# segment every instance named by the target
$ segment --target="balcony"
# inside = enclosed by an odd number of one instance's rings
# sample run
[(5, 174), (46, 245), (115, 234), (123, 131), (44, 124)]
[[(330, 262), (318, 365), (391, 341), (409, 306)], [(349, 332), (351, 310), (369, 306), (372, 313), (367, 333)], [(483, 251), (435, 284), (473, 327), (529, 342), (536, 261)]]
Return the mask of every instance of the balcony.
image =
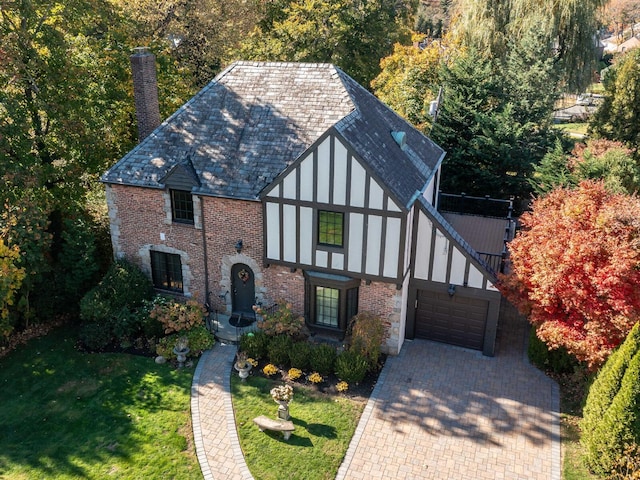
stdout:
[(497, 273), (504, 273), (508, 267), (508, 254), (507, 243), (514, 237), (516, 228), (516, 221), (513, 217), (513, 200), (495, 199), (488, 197), (474, 197), (463, 194), (457, 195), (440, 192), (438, 198), (438, 210), (451, 225), (471, 246), (490, 269)]

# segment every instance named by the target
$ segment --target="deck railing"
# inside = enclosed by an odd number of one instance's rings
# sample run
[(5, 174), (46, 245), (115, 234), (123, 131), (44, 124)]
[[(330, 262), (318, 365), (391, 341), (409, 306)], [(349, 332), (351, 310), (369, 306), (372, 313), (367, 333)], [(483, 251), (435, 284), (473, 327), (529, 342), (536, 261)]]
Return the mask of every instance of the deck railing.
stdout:
[(438, 199), (438, 210), (444, 212), (459, 213), (501, 218), (511, 218), (513, 214), (513, 199), (506, 200), (504, 199), (495, 199), (488, 196), (483, 197), (469, 196), (464, 193), (458, 194), (448, 194), (440, 192)]

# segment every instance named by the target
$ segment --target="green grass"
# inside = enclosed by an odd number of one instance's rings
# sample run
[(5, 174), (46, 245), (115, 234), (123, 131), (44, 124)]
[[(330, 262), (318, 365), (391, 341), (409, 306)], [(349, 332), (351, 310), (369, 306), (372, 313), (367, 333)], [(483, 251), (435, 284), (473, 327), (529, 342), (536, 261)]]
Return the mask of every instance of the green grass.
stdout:
[(365, 404), (340, 397), (324, 396), (308, 389), (296, 388), (290, 407), (290, 413), (295, 429), (290, 439), (285, 441), (281, 432), (261, 432), (251, 420), (260, 415), (266, 415), (275, 419), (277, 412), (277, 405), (271, 398), (269, 392), (272, 387), (282, 383), (255, 376), (248, 377), (247, 382), (241, 382), (235, 374), (231, 379), (232, 397), (240, 443), (249, 469), (256, 480), (295, 480), (334, 479), (346, 452)]
[(69, 329), (62, 329), (28, 343), (0, 360), (0, 426), (0, 479), (71, 479), (82, 478), (155, 479), (166, 478), (201, 479), (202, 475), (193, 450), (189, 408), (192, 370), (177, 371), (168, 365), (156, 365), (153, 359), (122, 354), (86, 354), (74, 350), (74, 333)]
[(586, 135), (588, 127), (588, 122), (575, 122), (573, 123), (559, 123), (554, 125), (555, 128), (565, 131), (568, 134)]
[(595, 480), (599, 478), (591, 474), (585, 466), (582, 460), (583, 453), (583, 448), (580, 442), (580, 432), (578, 424), (581, 418), (579, 417), (567, 414), (563, 414), (561, 418), (562, 446), (563, 454), (562, 480)]

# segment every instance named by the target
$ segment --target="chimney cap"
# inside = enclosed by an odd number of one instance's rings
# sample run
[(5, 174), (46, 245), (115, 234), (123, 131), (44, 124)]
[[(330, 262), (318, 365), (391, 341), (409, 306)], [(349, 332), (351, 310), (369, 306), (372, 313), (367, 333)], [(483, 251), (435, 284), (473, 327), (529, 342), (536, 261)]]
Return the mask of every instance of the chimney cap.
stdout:
[(144, 46), (138, 46), (140, 47), (133, 47), (134, 55), (146, 55), (150, 53), (148, 47)]

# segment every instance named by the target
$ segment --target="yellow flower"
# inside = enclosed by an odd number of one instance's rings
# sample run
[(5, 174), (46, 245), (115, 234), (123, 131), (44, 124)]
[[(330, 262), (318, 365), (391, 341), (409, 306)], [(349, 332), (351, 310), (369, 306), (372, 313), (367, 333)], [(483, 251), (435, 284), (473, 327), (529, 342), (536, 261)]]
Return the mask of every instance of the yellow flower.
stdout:
[(349, 387), (348, 383), (344, 381), (340, 381), (336, 386), (337, 391), (340, 392), (345, 392), (347, 391)]
[(309, 381), (315, 384), (323, 382), (324, 379), (323, 378), (319, 373), (315, 372), (308, 377), (308, 379)]
[(290, 368), (288, 372), (288, 376), (291, 380), (295, 380), (301, 377), (302, 375), (302, 371), (296, 368)]
[(247, 358), (247, 362), (251, 364), (253, 368), (258, 366), (258, 361), (252, 358)]
[(271, 376), (277, 373), (278, 371), (277, 367), (272, 364), (267, 364), (263, 369), (263, 373), (268, 376)]

